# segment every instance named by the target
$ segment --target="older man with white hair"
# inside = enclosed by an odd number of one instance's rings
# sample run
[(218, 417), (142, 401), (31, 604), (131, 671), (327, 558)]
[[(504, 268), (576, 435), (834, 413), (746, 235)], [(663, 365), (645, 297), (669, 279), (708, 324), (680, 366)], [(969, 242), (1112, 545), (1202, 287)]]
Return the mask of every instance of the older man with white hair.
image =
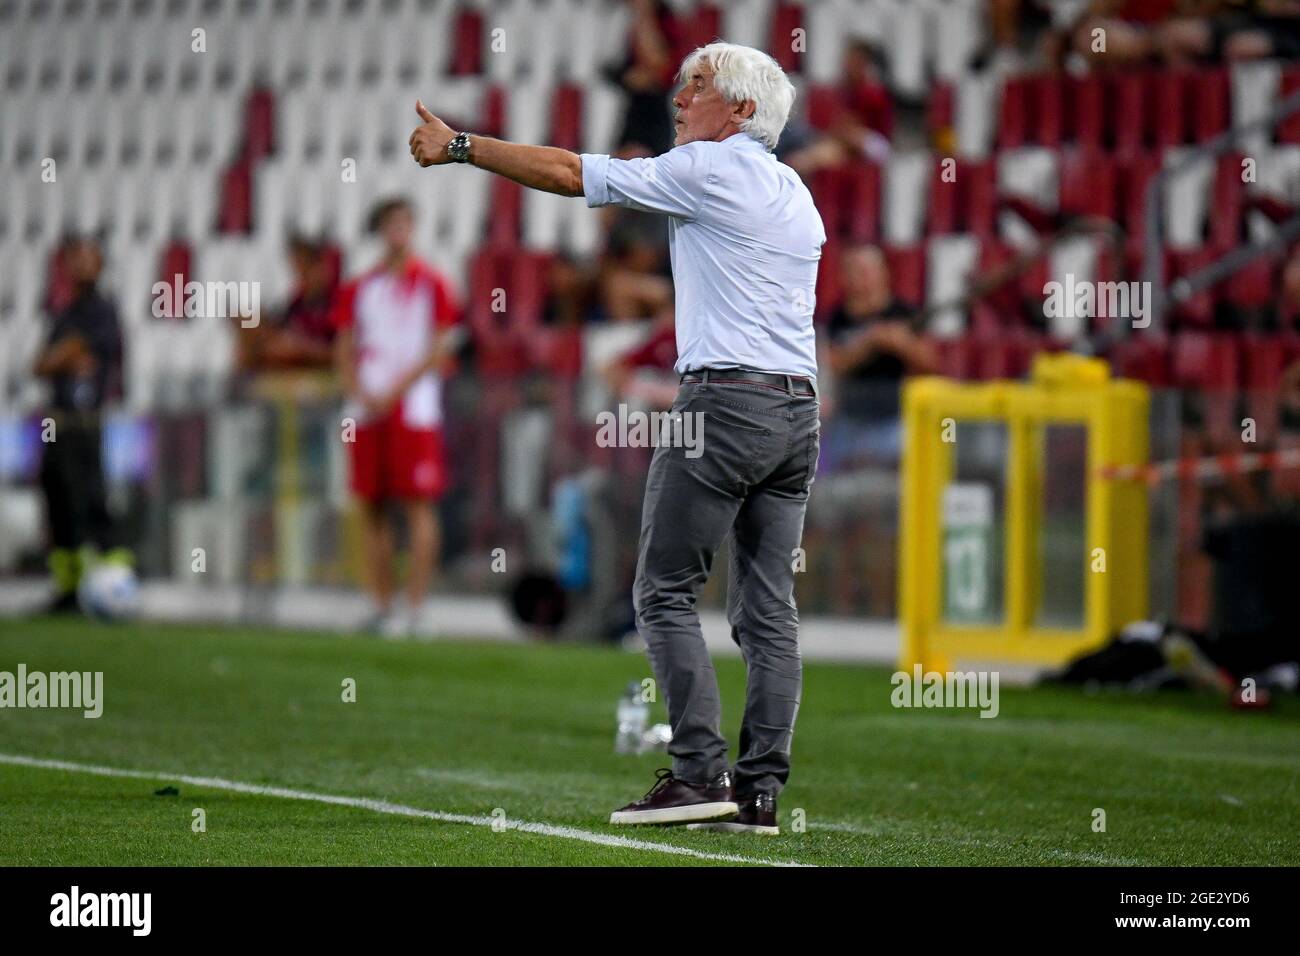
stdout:
[[(789, 115), (795, 90), (774, 59), (753, 48), (716, 42), (694, 51), (682, 64), (675, 106), (675, 147), (658, 157), (625, 160), (454, 132), (417, 101), (422, 124), (410, 137), (411, 154), (423, 166), (465, 161), (538, 190), (667, 215), (676, 300), (677, 370), (682, 380), (672, 413), (703, 415), (702, 450), (663, 444), (656, 449), (648, 475), (634, 594), (637, 622), (671, 718), (673, 769), (664, 771), (646, 796), (612, 813), (614, 824), (679, 824), (763, 834), (779, 833), (775, 799), (789, 777), (791, 744), (802, 679), (793, 575), (820, 444), (813, 320), (816, 277), (825, 231), (809, 192), (795, 173), (772, 154)], [(731, 633), (747, 664), (748, 682), (737, 760), (729, 767), (716, 677), (700, 628), (696, 602), (719, 547), (729, 535), (731, 561), (727, 607)]]

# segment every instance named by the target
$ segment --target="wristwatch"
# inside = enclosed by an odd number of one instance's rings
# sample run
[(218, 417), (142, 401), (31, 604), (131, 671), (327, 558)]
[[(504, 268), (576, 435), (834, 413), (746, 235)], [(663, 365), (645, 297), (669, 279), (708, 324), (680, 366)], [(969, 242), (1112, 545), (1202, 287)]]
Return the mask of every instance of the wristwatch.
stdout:
[(459, 131), (448, 144), (447, 149), (448, 155), (454, 162), (465, 163), (469, 162), (470, 144), (470, 138), (468, 133)]

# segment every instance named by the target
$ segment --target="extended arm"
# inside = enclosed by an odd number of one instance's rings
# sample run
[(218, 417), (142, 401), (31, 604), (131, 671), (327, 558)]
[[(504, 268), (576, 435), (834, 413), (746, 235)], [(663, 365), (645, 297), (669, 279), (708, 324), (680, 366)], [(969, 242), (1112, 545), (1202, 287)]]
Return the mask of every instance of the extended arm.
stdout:
[[(578, 154), (560, 148), (512, 143), (484, 136), (474, 135), (470, 137), (470, 161), (473, 165), (504, 176), (527, 187), (571, 197), (583, 196), (582, 163)], [(417, 101), (417, 111), (424, 123), (413, 132), (409, 141), (412, 156), (424, 167), (452, 162), (446, 148), (456, 133)]]

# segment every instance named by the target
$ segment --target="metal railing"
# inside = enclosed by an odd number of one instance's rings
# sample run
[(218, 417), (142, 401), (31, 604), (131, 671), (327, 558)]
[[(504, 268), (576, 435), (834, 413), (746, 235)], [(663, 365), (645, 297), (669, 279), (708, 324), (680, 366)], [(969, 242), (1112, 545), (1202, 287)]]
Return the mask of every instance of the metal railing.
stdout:
[(1259, 119), (1231, 128), (1205, 143), (1191, 149), (1177, 162), (1158, 171), (1147, 184), (1143, 274), (1150, 290), (1150, 310), (1144, 322), (1133, 322), (1133, 328), (1159, 330), (1167, 311), (1229, 277), (1259, 258), (1281, 250), (1300, 237), (1300, 213), (1281, 223), (1266, 241), (1237, 246), (1215, 262), (1166, 286), (1164, 273), (1162, 204), (1164, 190), (1173, 179), (1206, 159), (1220, 156), (1230, 151), (1248, 136), (1271, 131), (1284, 120), (1300, 111), (1300, 91), (1296, 91)]

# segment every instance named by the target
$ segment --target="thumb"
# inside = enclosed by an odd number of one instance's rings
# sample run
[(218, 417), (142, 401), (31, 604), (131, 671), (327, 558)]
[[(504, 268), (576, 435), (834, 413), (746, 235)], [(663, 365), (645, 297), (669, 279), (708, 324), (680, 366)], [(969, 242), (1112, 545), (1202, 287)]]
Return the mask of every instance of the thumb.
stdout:
[(424, 122), (433, 122), (435, 119), (434, 115), (427, 109), (421, 101), (417, 99), (416, 108), (416, 112)]

